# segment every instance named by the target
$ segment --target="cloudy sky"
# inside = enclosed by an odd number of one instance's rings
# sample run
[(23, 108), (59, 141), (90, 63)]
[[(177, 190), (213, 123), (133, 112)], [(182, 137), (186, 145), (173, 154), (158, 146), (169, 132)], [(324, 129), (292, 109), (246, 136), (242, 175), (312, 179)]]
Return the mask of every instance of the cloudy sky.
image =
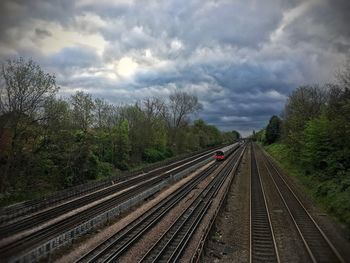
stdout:
[(90, 93), (95, 97), (102, 97), (113, 103), (130, 103), (148, 96), (167, 96), (176, 89), (184, 90), (197, 95), (204, 108), (197, 116), (223, 130), (236, 129), (244, 133), (263, 127), (271, 115), (281, 113), (288, 94), (299, 85), (331, 81), (335, 71), (344, 64), (350, 53), (350, 1), (346, 0), (189, 0), (76, 0), (1, 0), (0, 5), (0, 60), (22, 56), (35, 59), (46, 71), (56, 74), (61, 96), (67, 96), (79, 90)]

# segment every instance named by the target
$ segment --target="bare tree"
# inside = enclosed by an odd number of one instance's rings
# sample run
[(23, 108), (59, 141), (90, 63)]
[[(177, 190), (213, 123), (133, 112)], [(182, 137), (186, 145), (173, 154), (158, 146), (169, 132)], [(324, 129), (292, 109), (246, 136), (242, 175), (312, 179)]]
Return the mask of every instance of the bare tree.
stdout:
[(170, 95), (169, 98), (170, 99), (169, 110), (170, 123), (171, 127), (175, 128), (176, 129), (180, 127), (183, 123), (184, 119), (190, 114), (192, 114), (202, 109), (202, 105), (198, 102), (198, 98), (197, 97), (193, 95), (189, 95), (188, 93), (180, 91), (176, 91)]
[(145, 98), (142, 102), (142, 109), (145, 113), (148, 120), (155, 119), (161, 117), (163, 117), (165, 112), (166, 112), (166, 104), (164, 100), (158, 97), (147, 97), (149, 98)]
[(170, 131), (171, 145), (175, 146), (179, 129), (181, 127), (185, 126), (186, 120), (190, 114), (192, 114), (198, 111), (202, 108), (202, 105), (198, 102), (198, 98), (185, 92), (179, 91), (177, 90), (169, 96), (169, 105), (164, 112), (164, 116), (167, 121)]
[(342, 69), (338, 70), (335, 77), (336, 77), (336, 84), (338, 84), (339, 85), (341, 89), (350, 89), (350, 57), (344, 65)]
[(7, 63), (3, 64), (1, 71), (3, 80), (0, 89), (0, 111), (2, 114), (13, 113), (11, 114), (26, 115), (35, 118), (47, 99), (55, 94), (58, 90), (55, 80), (55, 76), (44, 72), (33, 60), (25, 61), (22, 57), (17, 60), (8, 60)]

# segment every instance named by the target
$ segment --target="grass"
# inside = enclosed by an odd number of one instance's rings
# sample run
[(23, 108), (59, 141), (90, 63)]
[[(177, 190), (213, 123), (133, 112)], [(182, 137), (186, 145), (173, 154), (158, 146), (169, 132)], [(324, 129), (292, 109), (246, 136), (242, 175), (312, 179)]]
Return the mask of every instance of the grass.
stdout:
[(293, 160), (292, 155), (285, 144), (279, 143), (275, 143), (264, 147), (267, 152), (276, 160), (277, 160), (282, 168), (290, 175), (296, 178), (303, 188), (309, 194), (319, 207), (320, 207), (339, 222), (345, 225), (347, 234), (350, 238), (350, 181), (349, 174), (343, 176), (343, 177), (335, 179), (321, 180), (321, 172), (308, 173), (303, 166), (302, 166), (297, 162)]

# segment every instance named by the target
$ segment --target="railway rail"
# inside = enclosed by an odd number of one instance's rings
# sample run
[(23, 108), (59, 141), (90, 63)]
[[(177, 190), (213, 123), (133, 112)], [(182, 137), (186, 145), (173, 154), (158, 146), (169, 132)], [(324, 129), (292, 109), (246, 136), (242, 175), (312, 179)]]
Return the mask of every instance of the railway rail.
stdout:
[(156, 169), (145, 174), (141, 174), (137, 176), (129, 178), (124, 178), (122, 181), (98, 191), (93, 192), (77, 199), (71, 200), (67, 202), (47, 210), (42, 211), (33, 215), (29, 215), (23, 218), (7, 224), (0, 226), (0, 236), (5, 237), (12, 235), (41, 224), (75, 209), (87, 204), (103, 198), (109, 195), (146, 180), (157, 176), (168, 171), (177, 167), (183, 165), (199, 158), (207, 158), (212, 152), (212, 150), (205, 152), (166, 166), (161, 168)]
[(250, 262), (280, 262), (275, 239), (274, 240), (274, 236), (265, 195), (263, 187), (260, 176), (260, 172), (256, 160), (254, 146), (252, 143), (251, 148), (251, 187), (250, 191), (251, 195), (250, 202), (250, 234)]
[(122, 230), (117, 233), (96, 247), (91, 251), (76, 261), (77, 262), (113, 262), (119, 259), (138, 239), (144, 235), (157, 223), (185, 196), (192, 191), (195, 187), (218, 167), (218, 163), (215, 163), (185, 184), (185, 186), (181, 187), (148, 211), (143, 215), (137, 218)]
[(198, 151), (184, 156), (176, 157), (146, 167), (140, 170), (112, 177), (106, 180), (95, 182), (91, 182), (60, 191), (48, 197), (26, 201), (6, 207), (0, 208), (0, 225), (16, 220), (19, 218), (28, 216), (43, 210), (72, 200), (92, 193), (108, 187), (114, 184), (115, 181), (120, 182), (145, 173), (154, 172), (154, 171), (168, 168), (173, 165), (177, 165), (182, 162), (205, 153), (213, 151), (219, 147), (213, 147), (210, 149)]
[(232, 171), (236, 161), (238, 161), (244, 148), (239, 149), (236, 153), (228, 159), (227, 163), (215, 177), (195, 200), (193, 200), (191, 204), (176, 220), (161, 237), (147, 252), (139, 262), (178, 262), (181, 258), (182, 254), (195, 231), (200, 224), (203, 218), (209, 209), (213, 200)]
[(216, 168), (218, 164), (213, 164), (200, 174), (189, 181), (185, 186), (180, 188), (164, 199), (144, 214), (137, 218), (121, 231), (117, 233), (85, 255), (75, 262), (95, 262), (105, 258), (106, 259), (110, 257), (118, 257), (130, 247), (133, 243), (137, 241), (140, 236), (144, 234), (172, 208), (185, 196), (189, 193)]
[(312, 216), (307, 210), (297, 195), (288, 184), (279, 170), (267, 154), (263, 152), (260, 148), (259, 151), (262, 151), (263, 161), (276, 188), (290, 216), (309, 255), (312, 262), (345, 262), (345, 259), (340, 254), (327, 236), (322, 230)]
[[(43, 244), (61, 233), (66, 232), (78, 225), (83, 223), (83, 222), (96, 216), (107, 210), (112, 208), (131, 198), (137, 194), (147, 190), (149, 188), (174, 174), (186, 169), (187, 168), (208, 158), (213, 153), (211, 151), (197, 158), (191, 158), (191, 160), (184, 163), (176, 164), (181, 167), (174, 168), (170, 167), (168, 171), (160, 175), (146, 177), (142, 176), (140, 178), (140, 183), (117, 195), (100, 203), (80, 212), (70, 216), (57, 222), (42, 228), (40, 228), (36, 231), (8, 243), (0, 247), (0, 254), (1, 258), (6, 260), (15, 257), (24, 252), (28, 251), (38, 245)], [(18, 228), (13, 225), (14, 229), (13, 231), (11, 226), (5, 230), (11, 233), (16, 232)], [(51, 210), (49, 218), (56, 216), (63, 212), (59, 210), (58, 214), (52, 213)], [(85, 201), (92, 202), (89, 198)], [(32, 218), (28, 218), (29, 220), (33, 220)], [(2, 233), (5, 233), (4, 228)], [(150, 177), (150, 179), (145, 179)]]

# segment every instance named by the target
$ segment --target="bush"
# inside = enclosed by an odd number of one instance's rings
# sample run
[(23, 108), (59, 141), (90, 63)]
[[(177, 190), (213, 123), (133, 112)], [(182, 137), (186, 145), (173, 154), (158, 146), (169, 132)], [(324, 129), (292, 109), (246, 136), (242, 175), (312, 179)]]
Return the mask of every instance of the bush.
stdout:
[(152, 148), (147, 148), (143, 153), (143, 157), (142, 155), (143, 160), (147, 162), (148, 163), (152, 163), (163, 160), (166, 158), (166, 154), (156, 149)]
[(105, 177), (109, 177), (113, 175), (113, 165), (109, 163), (105, 162), (100, 162), (98, 166), (98, 177), (101, 178)]
[[(332, 177), (325, 175), (326, 170), (308, 170), (306, 166), (295, 161), (295, 157), (286, 145), (281, 143), (277, 143), (265, 147), (268, 152), (277, 160), (278, 160), (283, 168), (291, 175), (297, 178), (311, 195), (327, 212), (336, 217), (347, 226), (349, 233), (350, 231), (350, 171), (338, 171), (338, 173)], [(316, 143), (311, 146), (321, 149), (316, 147)]]

